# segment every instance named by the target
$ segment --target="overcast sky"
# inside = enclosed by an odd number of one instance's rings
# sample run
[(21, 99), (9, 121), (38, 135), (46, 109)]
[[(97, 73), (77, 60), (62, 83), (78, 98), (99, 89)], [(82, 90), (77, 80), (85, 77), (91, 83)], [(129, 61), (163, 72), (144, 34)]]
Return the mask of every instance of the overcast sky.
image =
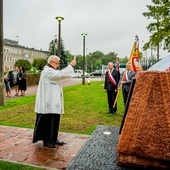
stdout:
[[(23, 45), (30, 48), (48, 50), (50, 41), (58, 34), (58, 22), (54, 17), (61, 16), (65, 18), (61, 23), (61, 36), (65, 45), (65, 49), (70, 51), (71, 54), (76, 55), (83, 53), (83, 40), (82, 33), (87, 33), (86, 40), (86, 52), (91, 53), (98, 50), (106, 54), (110, 52), (114, 52), (118, 54), (118, 57), (122, 57), (129, 56), (135, 39), (135, 35), (139, 36), (140, 51), (144, 43), (142, 41), (146, 42), (149, 38), (149, 33), (146, 27), (151, 21), (144, 17), (141, 13), (148, 11), (146, 5), (152, 1), (150, 0), (3, 0), (4, 6), (3, 10), (4, 16), (3, 24), (4, 26), (4, 38), (15, 40), (19, 37), (19, 45)], [(161, 52), (162, 58), (169, 53), (166, 52)], [(149, 49), (146, 55), (150, 54)]]

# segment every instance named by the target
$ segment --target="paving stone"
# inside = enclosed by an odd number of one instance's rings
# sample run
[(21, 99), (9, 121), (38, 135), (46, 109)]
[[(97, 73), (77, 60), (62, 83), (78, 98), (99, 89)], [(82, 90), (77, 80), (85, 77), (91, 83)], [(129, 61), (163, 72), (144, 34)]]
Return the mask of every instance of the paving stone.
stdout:
[(14, 153), (12, 157), (11, 156), (10, 160), (20, 162), (24, 162), (28, 157), (28, 155), (20, 154), (22, 153)]
[[(105, 126), (99, 125), (90, 137), (79, 151), (75, 157), (68, 166), (66, 170), (142, 170), (147, 168), (141, 167), (133, 167), (119, 166), (117, 163), (117, 156), (116, 151), (119, 135), (119, 127), (107, 126)], [(149, 169), (148, 167), (147, 170)]]
[(6, 155), (7, 157), (8, 152), (2, 151), (0, 151), (0, 159), (3, 159)]
[[(49, 169), (53, 168), (62, 170), (65, 169), (72, 160), (88, 138), (89, 138), (89, 135), (82, 135), (66, 133), (59, 133), (59, 139), (63, 141), (67, 140), (66, 144), (63, 146), (58, 146), (57, 144), (57, 147), (53, 149), (52, 148), (44, 147), (42, 141), (39, 141), (35, 143), (32, 143), (32, 141), (33, 129), (21, 128), (4, 126), (0, 126), (0, 159), (4, 160), (5, 161), (10, 161), (18, 163), (23, 163), (31, 165), (35, 165), (39, 166), (43, 168)], [(18, 134), (16, 135), (10, 135), (12, 134)]]

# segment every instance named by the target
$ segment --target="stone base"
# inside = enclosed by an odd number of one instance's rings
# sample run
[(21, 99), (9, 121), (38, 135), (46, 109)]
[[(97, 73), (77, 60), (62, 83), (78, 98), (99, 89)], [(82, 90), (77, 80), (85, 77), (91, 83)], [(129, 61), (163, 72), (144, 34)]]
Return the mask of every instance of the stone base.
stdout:
[(158, 166), (159, 168), (160, 169), (169, 169), (170, 167), (170, 162), (168, 161), (158, 160), (150, 158), (141, 157), (133, 155), (130, 155), (120, 154), (119, 153), (118, 158), (117, 164), (121, 166), (123, 165), (124, 166), (137, 167), (137, 166), (145, 168), (155, 169), (158, 170)]

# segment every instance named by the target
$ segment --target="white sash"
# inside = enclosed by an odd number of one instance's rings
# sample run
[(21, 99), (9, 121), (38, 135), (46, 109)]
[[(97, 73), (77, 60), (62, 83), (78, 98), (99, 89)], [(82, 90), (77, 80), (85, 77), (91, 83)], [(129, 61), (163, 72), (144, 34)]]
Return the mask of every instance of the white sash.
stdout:
[(124, 81), (128, 81), (129, 80), (128, 77), (128, 73), (127, 75), (128, 71), (126, 70), (124, 74), (124, 78), (123, 79)]

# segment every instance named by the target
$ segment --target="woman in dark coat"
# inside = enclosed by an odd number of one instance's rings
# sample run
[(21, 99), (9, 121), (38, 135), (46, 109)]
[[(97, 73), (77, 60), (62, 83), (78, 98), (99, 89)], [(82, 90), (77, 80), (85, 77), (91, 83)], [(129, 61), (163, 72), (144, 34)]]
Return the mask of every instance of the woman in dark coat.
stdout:
[(25, 70), (23, 66), (21, 66), (19, 71), (18, 74), (18, 80), (19, 90), (21, 90), (21, 95), (19, 96), (25, 96), (25, 90), (27, 90), (26, 81), (26, 74)]

